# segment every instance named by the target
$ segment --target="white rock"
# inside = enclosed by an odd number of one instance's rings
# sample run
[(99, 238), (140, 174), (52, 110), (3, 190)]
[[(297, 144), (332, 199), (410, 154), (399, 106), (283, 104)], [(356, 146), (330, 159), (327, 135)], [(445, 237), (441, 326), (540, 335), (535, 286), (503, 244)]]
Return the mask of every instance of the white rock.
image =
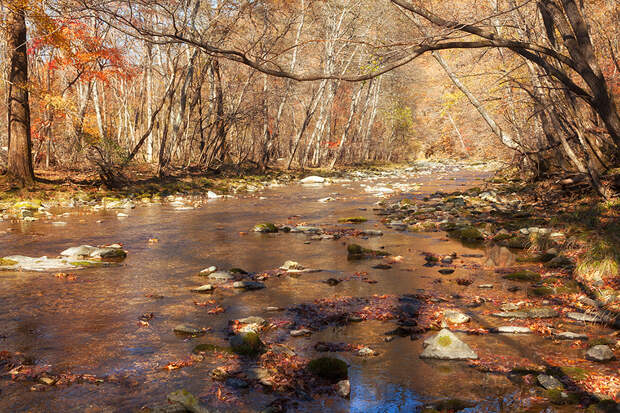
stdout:
[(309, 176), (307, 177), (302, 179), (299, 181), (303, 184), (312, 184), (323, 183), (327, 180), (325, 178), (318, 176)]

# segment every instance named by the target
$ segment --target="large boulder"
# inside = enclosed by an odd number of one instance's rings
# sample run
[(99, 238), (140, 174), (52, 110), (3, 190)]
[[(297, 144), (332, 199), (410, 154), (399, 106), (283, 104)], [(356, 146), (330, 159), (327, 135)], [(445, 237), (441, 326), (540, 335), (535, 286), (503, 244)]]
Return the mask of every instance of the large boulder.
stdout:
[(421, 353), (420, 358), (430, 359), (453, 360), (457, 360), (478, 359), (478, 355), (465, 343), (458, 338), (449, 329), (442, 329), (438, 334), (424, 341), (425, 350)]

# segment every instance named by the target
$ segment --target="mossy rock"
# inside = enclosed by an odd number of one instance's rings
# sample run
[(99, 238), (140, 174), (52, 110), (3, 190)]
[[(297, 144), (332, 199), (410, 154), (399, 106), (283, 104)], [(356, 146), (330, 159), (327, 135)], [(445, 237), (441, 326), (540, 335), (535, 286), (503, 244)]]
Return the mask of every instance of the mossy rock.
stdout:
[(517, 249), (526, 249), (530, 247), (531, 245), (531, 241), (526, 237), (521, 237), (517, 236), (509, 239), (504, 242), (504, 245), (510, 248)]
[(568, 280), (561, 286), (557, 288), (556, 289), (556, 293), (560, 294), (564, 294), (579, 293), (581, 290), (579, 283), (574, 280)]
[(517, 257), (516, 261), (518, 262), (525, 263), (544, 263), (549, 261), (555, 257), (555, 255), (553, 254), (541, 253), (542, 254), (537, 254), (529, 256), (521, 257)]
[(557, 389), (551, 389), (543, 391), (543, 396), (548, 399), (552, 403), (558, 405), (562, 405), (577, 404), (580, 400), (577, 394), (568, 392)]
[(439, 225), (439, 228), (444, 231), (448, 232), (453, 231), (457, 229), (457, 224), (453, 222), (447, 222)]
[(254, 226), (253, 230), (254, 232), (265, 233), (277, 233), (278, 229), (275, 224), (271, 223), (262, 223)]
[(231, 268), (228, 272), (232, 274), (236, 274), (247, 275), (248, 273), (248, 272), (240, 268), (234, 267), (236, 268)]
[(192, 349), (192, 353), (195, 354), (205, 353), (210, 352), (220, 352), (231, 353), (233, 352), (231, 348), (229, 347), (221, 346), (208, 343), (204, 343), (196, 346)]
[(543, 297), (552, 295), (555, 293), (555, 289), (550, 287), (533, 287), (535, 288), (528, 289), (528, 295), (529, 295), (537, 297)]
[(379, 250), (375, 250), (364, 248), (357, 244), (348, 244), (347, 247), (348, 259), (353, 260), (367, 258), (378, 257), (382, 257), (392, 255), (388, 252)]
[(573, 380), (586, 380), (589, 375), (586, 369), (580, 367), (574, 366), (565, 366), (559, 368), (561, 373)]
[(358, 216), (356, 217), (350, 217), (342, 218), (338, 219), (338, 222), (343, 223), (362, 223), (367, 221), (367, 218), (361, 217), (362, 216)]
[(231, 337), (229, 341), (231, 346), (232, 351), (240, 355), (249, 356), (256, 356), (264, 352), (265, 346), (262, 342), (257, 334), (253, 332), (244, 332), (238, 334)]
[(12, 266), (18, 264), (18, 262), (14, 260), (5, 258), (0, 258), (0, 266)]
[(348, 367), (347, 363), (340, 359), (332, 357), (320, 357), (322, 358), (315, 359), (309, 362), (308, 367), (313, 374), (324, 379), (332, 381), (337, 381), (347, 379), (348, 375)]
[(493, 237), (493, 241), (498, 242), (504, 241), (514, 237), (512, 234), (508, 233), (499, 233)]
[(477, 229), (471, 226), (448, 232), (450, 237), (458, 239), (462, 241), (470, 242), (475, 241), (480, 241), (484, 240), (483, 234)]
[(528, 281), (533, 282), (540, 281), (541, 277), (539, 274), (528, 270), (524, 270), (504, 275), (502, 278), (509, 280), (516, 281)]
[(571, 268), (574, 266), (574, 262), (570, 259), (567, 257), (563, 256), (559, 256), (555, 257), (549, 261), (545, 264), (545, 267), (553, 269), (567, 268)]

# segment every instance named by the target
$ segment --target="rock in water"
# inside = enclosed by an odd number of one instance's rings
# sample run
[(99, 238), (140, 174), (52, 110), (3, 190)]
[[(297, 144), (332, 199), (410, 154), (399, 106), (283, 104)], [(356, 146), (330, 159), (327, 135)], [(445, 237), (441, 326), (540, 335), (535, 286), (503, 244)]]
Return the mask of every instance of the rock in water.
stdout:
[(236, 353), (242, 355), (251, 356), (255, 356), (263, 352), (265, 347), (260, 338), (255, 332), (245, 332), (232, 336), (229, 340), (232, 350)]
[(445, 311), (444, 312), (444, 320), (450, 323), (456, 324), (460, 324), (469, 322), (470, 321), (470, 317), (465, 314), (452, 310), (447, 310)]
[(606, 345), (596, 345), (589, 349), (586, 353), (586, 359), (599, 362), (605, 362), (614, 359), (614, 354), (610, 347)]
[(248, 290), (256, 290), (265, 288), (265, 284), (261, 283), (262, 282), (250, 281), (238, 281), (233, 283), (233, 288), (243, 289)]
[(349, 380), (342, 380), (337, 383), (337, 391), (338, 395), (344, 398), (349, 398), (350, 394), (350, 384)]
[(302, 179), (299, 181), (303, 184), (312, 184), (323, 183), (327, 180), (325, 178), (318, 176), (309, 176), (307, 177)]
[(541, 374), (537, 376), (537, 379), (540, 385), (544, 388), (548, 390), (555, 389), (563, 389), (563, 385), (562, 384), (559, 380), (552, 376)]
[(501, 326), (491, 330), (492, 332), (506, 334), (530, 334), (534, 332), (530, 329), (531, 328), (521, 326)]
[(478, 359), (478, 355), (465, 343), (459, 339), (448, 329), (444, 329), (434, 336), (424, 341), (425, 350), (421, 354), (419, 358), (447, 360), (457, 360)]

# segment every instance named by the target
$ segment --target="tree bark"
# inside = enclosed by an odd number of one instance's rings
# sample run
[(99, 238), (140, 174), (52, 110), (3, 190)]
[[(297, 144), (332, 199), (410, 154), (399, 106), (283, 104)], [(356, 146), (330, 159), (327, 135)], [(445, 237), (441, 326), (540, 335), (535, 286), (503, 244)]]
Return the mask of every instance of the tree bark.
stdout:
[(7, 46), (10, 62), (9, 85), (8, 128), (8, 174), (24, 185), (31, 185), (34, 181), (34, 173), (32, 161), (29, 96), (27, 84), (28, 80), (27, 33), (25, 18), (25, 10), (21, 8), (9, 8), (7, 19)]

